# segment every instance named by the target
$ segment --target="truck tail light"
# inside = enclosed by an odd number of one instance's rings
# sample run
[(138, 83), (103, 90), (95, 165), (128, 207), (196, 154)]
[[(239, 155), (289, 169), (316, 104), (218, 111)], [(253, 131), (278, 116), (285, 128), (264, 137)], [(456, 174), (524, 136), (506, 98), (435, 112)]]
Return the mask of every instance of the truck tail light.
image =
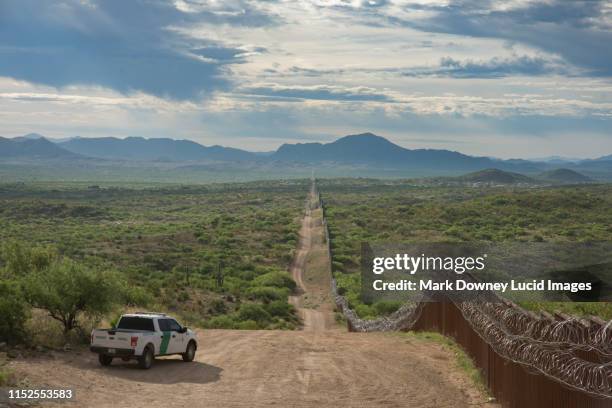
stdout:
[(136, 336), (132, 336), (131, 339), (131, 347), (136, 347), (138, 342), (138, 337)]

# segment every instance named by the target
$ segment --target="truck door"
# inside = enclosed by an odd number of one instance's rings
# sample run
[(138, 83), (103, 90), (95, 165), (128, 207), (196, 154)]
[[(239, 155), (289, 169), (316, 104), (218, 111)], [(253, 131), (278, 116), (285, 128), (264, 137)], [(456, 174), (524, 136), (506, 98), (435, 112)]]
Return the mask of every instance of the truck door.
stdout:
[(173, 349), (177, 347), (173, 344), (176, 339), (176, 335), (172, 332), (170, 323), (171, 319), (167, 318), (159, 318), (158, 321), (159, 329), (161, 332), (161, 342), (159, 350), (160, 355), (170, 354), (174, 353)]
[(175, 354), (180, 353), (184, 353), (186, 350), (185, 338), (185, 334), (181, 333), (182, 329), (180, 325), (176, 320), (172, 319), (168, 319), (169, 321), (170, 329), (171, 333), (170, 348), (171, 349), (170, 353)]

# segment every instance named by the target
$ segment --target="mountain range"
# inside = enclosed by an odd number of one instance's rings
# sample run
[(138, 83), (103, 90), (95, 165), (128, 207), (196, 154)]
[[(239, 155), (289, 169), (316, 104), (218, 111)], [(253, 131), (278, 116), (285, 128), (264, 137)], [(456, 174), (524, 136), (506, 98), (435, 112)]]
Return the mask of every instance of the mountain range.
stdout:
[(177, 140), (166, 138), (157, 138), (147, 139), (140, 137), (129, 137), (122, 139), (110, 137), (102, 138), (75, 138), (57, 143), (58, 146), (68, 151), (85, 156), (106, 159), (137, 160), (144, 161), (199, 161), (203, 160), (222, 161), (248, 161), (257, 159), (257, 155), (243, 150), (219, 146), (213, 146), (207, 147), (189, 140)]
[[(544, 172), (554, 172), (547, 175), (550, 180), (566, 177), (576, 182), (584, 182), (590, 178), (612, 180), (612, 156), (605, 156), (599, 159), (570, 162), (545, 162), (516, 159), (509, 160), (472, 156), (455, 151), (436, 149), (407, 149), (371, 133), (344, 136), (330, 143), (308, 143), (284, 144), (275, 151), (263, 154), (221, 146), (204, 146), (193, 141), (164, 138), (147, 139), (140, 137), (117, 138), (113, 137), (91, 138), (49, 139), (37, 134), (31, 134), (16, 138), (0, 138), (0, 161), (27, 160), (31, 161), (52, 160), (83, 162), (165, 163), (172, 163), (174, 167), (223, 165), (227, 168), (235, 168), (237, 172), (242, 168), (262, 166), (268, 169), (280, 169), (292, 167), (342, 168), (346, 173), (361, 176), (385, 173), (395, 177), (452, 176), (488, 169), (495, 169), (534, 176)], [(574, 174), (564, 173), (554, 174), (561, 168), (570, 169)]]

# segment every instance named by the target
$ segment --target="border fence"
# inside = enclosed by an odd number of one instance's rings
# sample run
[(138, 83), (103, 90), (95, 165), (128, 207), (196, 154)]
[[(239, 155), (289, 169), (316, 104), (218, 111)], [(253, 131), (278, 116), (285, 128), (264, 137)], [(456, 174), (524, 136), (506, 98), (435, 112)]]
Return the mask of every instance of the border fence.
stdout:
[[(332, 274), (332, 292), (337, 308), (346, 318), (349, 331), (365, 332), (376, 331), (435, 331), (452, 338), (467, 352), (481, 372), (489, 391), (504, 408), (612, 408), (612, 321), (606, 322), (597, 318), (581, 319), (560, 314), (536, 313), (524, 310), (517, 305), (502, 299), (498, 302), (468, 302), (450, 299), (442, 302), (407, 303), (387, 317), (371, 320), (360, 319), (344, 297), (338, 294), (337, 285)], [(322, 208), (322, 219), (329, 256), (329, 269), (332, 273), (333, 249), (325, 214), (325, 205), (313, 181), (314, 206)]]

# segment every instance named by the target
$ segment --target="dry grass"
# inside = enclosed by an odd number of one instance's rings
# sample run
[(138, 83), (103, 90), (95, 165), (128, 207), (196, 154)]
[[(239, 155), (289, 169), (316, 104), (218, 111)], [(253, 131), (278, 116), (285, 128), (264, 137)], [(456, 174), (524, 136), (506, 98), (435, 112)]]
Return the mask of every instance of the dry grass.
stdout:
[(107, 321), (82, 316), (78, 319), (80, 327), (67, 334), (63, 334), (63, 328), (61, 323), (51, 318), (45, 311), (38, 309), (33, 309), (31, 317), (27, 321), (25, 325), (27, 344), (32, 347), (43, 347), (53, 349), (59, 349), (68, 344), (74, 345), (89, 342), (89, 335), (92, 329), (102, 324), (107, 324), (110, 326)]

